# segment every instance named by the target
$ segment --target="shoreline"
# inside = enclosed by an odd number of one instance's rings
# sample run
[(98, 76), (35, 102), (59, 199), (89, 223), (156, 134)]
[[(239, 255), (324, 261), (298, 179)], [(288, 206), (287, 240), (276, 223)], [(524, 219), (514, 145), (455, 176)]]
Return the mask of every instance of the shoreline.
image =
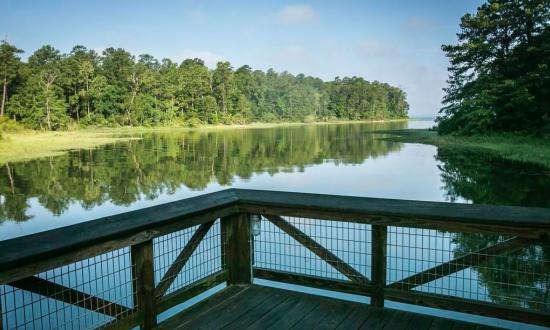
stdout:
[(466, 149), (476, 150), (492, 153), (504, 159), (535, 164), (543, 166), (550, 169), (550, 143), (548, 139), (522, 136), (509, 134), (482, 136), (469, 136), (439, 135), (434, 131), (422, 129), (405, 129), (403, 130), (379, 131), (380, 134), (386, 134), (389, 136), (380, 138), (382, 140), (405, 143), (414, 143), (432, 145), (441, 148)]
[(346, 121), (346, 120), (313, 122), (309, 123), (299, 122), (265, 123), (253, 123), (238, 125), (204, 125), (196, 127), (179, 127), (173, 126), (151, 127), (122, 127), (110, 128), (106, 127), (88, 128), (66, 131), (41, 131), (25, 130), (17, 132), (4, 132), (0, 141), (0, 165), (12, 162), (17, 162), (61, 155), (71, 150), (86, 149), (92, 149), (104, 145), (132, 140), (141, 139), (131, 135), (142, 133), (186, 131), (209, 131), (239, 129), (259, 129), (289, 126), (290, 127), (310, 125), (355, 124), (361, 124), (408, 121), (412, 119), (405, 118), (401, 119), (371, 120)]

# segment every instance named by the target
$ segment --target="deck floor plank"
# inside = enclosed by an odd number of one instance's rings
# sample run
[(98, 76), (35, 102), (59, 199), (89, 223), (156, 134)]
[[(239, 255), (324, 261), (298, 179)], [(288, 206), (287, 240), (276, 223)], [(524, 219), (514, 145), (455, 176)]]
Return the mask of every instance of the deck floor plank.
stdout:
[(372, 308), (366, 304), (313, 295), (294, 291), (257, 285), (248, 286), (231, 286), (159, 324), (158, 329), (286, 329), (294, 328), (299, 329), (403, 329), (422, 330), (435, 329), (471, 330), (484, 328), (476, 324), (385, 308)]
[(370, 308), (366, 305), (356, 305), (351, 312), (337, 327), (337, 329), (357, 329), (371, 316), (371, 312)]
[(267, 329), (286, 329), (290, 328), (300, 321), (322, 302), (317, 299), (312, 299), (308, 296), (307, 298), (301, 299), (295, 304), (287, 310), (282, 309), (278, 310), (276, 314), (274, 313), (270, 314), (270, 319), (274, 319), (274, 322), (265, 325)]

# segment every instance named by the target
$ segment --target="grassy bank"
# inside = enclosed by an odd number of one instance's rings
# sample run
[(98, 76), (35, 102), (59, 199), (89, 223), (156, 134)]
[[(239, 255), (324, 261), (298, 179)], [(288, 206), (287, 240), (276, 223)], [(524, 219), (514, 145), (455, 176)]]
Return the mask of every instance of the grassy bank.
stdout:
[(4, 164), (7, 162), (14, 162), (44, 157), (60, 155), (68, 150), (94, 148), (102, 145), (130, 139), (127, 137), (123, 138), (117, 137), (115, 133), (84, 131), (50, 132), (23, 131), (14, 133), (3, 133), (3, 137), (0, 141), (0, 164)]
[(541, 138), (528, 137), (516, 135), (473, 136), (466, 136), (438, 135), (436, 131), (407, 129), (409, 130), (384, 131), (379, 133), (386, 133), (391, 135), (384, 140), (400, 142), (429, 144), (445, 148), (473, 148), (494, 153), (502, 158), (517, 161), (534, 163), (550, 167), (550, 140)]
[[(275, 123), (254, 123), (243, 125), (207, 125), (194, 128), (180, 127), (130, 127), (108, 128), (89, 128), (73, 131), (43, 132), (26, 130), (22, 130), (15, 132), (3, 132), (0, 138), (0, 165), (9, 162), (14, 162), (59, 155), (69, 150), (94, 148), (103, 145), (133, 139), (132, 134), (152, 132), (166, 132), (200, 130), (215, 130), (255, 128), (269, 128), (283, 126), (316, 125), (351, 123), (366, 123), (385, 122), (383, 121), (330, 121), (328, 122), (321, 122), (305, 123), (301, 122)], [(397, 120), (385, 120), (388, 121), (403, 121), (404, 119)]]

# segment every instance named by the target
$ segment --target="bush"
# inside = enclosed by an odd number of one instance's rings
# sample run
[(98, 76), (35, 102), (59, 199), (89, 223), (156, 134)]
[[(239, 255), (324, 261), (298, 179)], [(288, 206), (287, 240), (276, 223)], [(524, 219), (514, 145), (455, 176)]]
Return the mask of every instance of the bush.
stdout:
[(0, 118), (0, 133), (5, 132), (16, 132), (20, 131), (24, 129), (22, 125), (11, 119), (7, 117), (4, 117)]
[(197, 127), (201, 125), (202, 125), (202, 121), (198, 118), (196, 117), (191, 117), (186, 121), (187, 126), (192, 128)]
[(303, 122), (306, 123), (313, 123), (317, 121), (317, 118), (313, 115), (307, 115), (303, 118)]
[(271, 123), (280, 121), (279, 120), (279, 118), (274, 114), (270, 112), (263, 114), (261, 118), (261, 121)]

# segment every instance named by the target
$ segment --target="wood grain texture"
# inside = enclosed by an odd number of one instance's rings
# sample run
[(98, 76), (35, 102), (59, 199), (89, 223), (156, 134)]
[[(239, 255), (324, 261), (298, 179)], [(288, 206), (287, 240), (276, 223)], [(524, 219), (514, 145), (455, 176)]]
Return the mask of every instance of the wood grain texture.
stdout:
[(203, 279), (186, 286), (164, 296), (158, 299), (156, 305), (157, 313), (161, 313), (196, 296), (220, 284), (224, 283), (227, 279), (227, 275), (226, 271), (221, 271)]
[[(219, 192), (200, 196), (115, 215), (43, 232), (0, 242), (0, 272), (58, 256), (59, 255), (92, 246), (96, 246), (104, 242), (115, 240), (140, 233), (151, 231), (151, 235), (162, 234), (157, 232), (159, 227), (174, 224), (182, 229), (206, 222), (219, 217), (218, 213), (224, 213), (219, 211), (229, 208), (233, 214), (236, 210), (231, 207), (237, 204), (237, 199), (232, 190)], [(212, 213), (206, 218), (201, 218), (196, 221), (188, 220), (205, 213)]]
[(276, 226), (294, 239), (331, 266), (350, 279), (352, 282), (363, 285), (371, 283), (369, 279), (361, 273), (349, 265), (343, 260), (311, 238), (306, 234), (281, 217), (273, 215), (266, 215), (265, 217)]
[(241, 213), (222, 218), (221, 221), (222, 232), (224, 232), (225, 240), (222, 244), (225, 248), (225, 266), (227, 270), (227, 280), (228, 284), (248, 284), (252, 283), (252, 269), (251, 246), (250, 215), (245, 213)]
[(272, 270), (259, 268), (254, 268), (253, 271), (254, 277), (268, 280), (293, 284), (315, 288), (321, 288), (327, 290), (336, 291), (354, 294), (370, 296), (371, 291), (371, 285), (360, 285), (352, 282), (335, 279), (331, 279), (307, 275), (298, 274)]
[(548, 240), (550, 236), (550, 209), (538, 208), (464, 204), (356, 197), (301, 193), (237, 189), (235, 192), (239, 200), (238, 206), (241, 211), (246, 212), (275, 215), (308, 217), (318, 219), (334, 220), (383, 225), (470, 232), (511, 234), (530, 238)]
[(391, 289), (387, 288), (385, 292), (386, 299), (406, 303), (460, 312), (491, 317), (508, 320), (545, 326), (550, 326), (550, 314), (541, 312), (537, 312), (526, 309), (498, 304), (458, 298), (436, 294), (429, 294), (413, 291)]
[(172, 264), (163, 276), (155, 290), (155, 295), (158, 297), (162, 297), (170, 287), (177, 277), (180, 272), (208, 232), (215, 222), (213, 221), (206, 223), (199, 226), (194, 233), (180, 253), (172, 263)]
[(134, 308), (143, 315), (142, 322), (142, 329), (148, 330), (153, 328), (157, 325), (156, 318), (156, 302), (154, 278), (153, 241), (148, 241), (131, 247), (132, 262), (134, 266), (133, 271), (134, 294), (135, 298), (134, 302), (135, 304)]
[(128, 315), (132, 312), (130, 308), (89, 294), (34, 276), (32, 277), (26, 278), (9, 283), (8, 285), (30, 292), (73, 305), (113, 317), (120, 318)]
[(371, 305), (379, 308), (384, 306), (384, 294), (386, 283), (387, 257), (386, 259), (387, 251), (387, 226), (372, 225), (372, 282)]
[(228, 287), (214, 296), (206, 299), (194, 306), (175, 315), (158, 326), (159, 329), (289, 329), (361, 329), (400, 329), (429, 330), (435, 322), (435, 327), (446, 324), (466, 329), (475, 328), (476, 324), (424, 315), (399, 310), (383, 308), (373, 308), (369, 305), (356, 302), (343, 300), (282, 289), (257, 285), (239, 286)]

